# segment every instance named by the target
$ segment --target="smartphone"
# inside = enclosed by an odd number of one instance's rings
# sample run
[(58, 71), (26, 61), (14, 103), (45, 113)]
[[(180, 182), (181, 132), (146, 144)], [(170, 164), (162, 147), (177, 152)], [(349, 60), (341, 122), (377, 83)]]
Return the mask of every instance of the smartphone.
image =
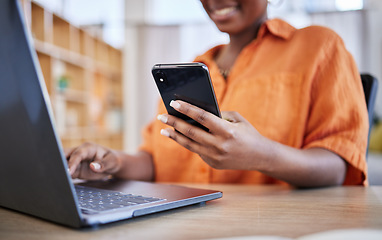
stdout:
[(207, 131), (208, 129), (187, 116), (180, 113), (174, 109), (169, 105), (172, 100), (181, 100), (203, 109), (219, 117), (221, 117), (215, 94), (208, 69), (206, 65), (202, 63), (182, 63), (178, 64), (155, 64), (152, 69), (152, 74), (168, 113), (184, 120)]

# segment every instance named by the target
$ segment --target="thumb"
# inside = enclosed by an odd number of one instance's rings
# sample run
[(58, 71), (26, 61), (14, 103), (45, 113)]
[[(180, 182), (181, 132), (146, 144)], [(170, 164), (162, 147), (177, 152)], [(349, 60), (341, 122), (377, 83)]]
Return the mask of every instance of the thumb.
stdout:
[(225, 111), (221, 113), (222, 115), (222, 119), (223, 119), (229, 122), (233, 123), (237, 123), (245, 121), (245, 120), (238, 112), (230, 111)]

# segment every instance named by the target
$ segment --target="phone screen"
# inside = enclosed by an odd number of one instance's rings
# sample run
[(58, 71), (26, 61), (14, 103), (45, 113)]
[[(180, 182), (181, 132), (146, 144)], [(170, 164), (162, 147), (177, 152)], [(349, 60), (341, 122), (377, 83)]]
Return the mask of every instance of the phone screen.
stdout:
[(153, 66), (152, 73), (155, 81), (164, 103), (169, 114), (176, 116), (196, 126), (198, 126), (206, 130), (207, 129), (188, 117), (178, 112), (169, 105), (172, 100), (182, 100), (210, 112), (219, 117), (221, 117), (217, 102), (207, 67), (201, 63), (184, 63), (182, 64), (157, 64)]

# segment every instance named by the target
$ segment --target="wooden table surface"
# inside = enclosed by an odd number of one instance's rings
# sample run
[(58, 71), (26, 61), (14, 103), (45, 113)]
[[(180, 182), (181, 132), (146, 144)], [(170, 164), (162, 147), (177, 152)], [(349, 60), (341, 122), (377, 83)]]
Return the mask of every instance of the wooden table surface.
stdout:
[(356, 186), (315, 189), (295, 189), (284, 186), (222, 185), (197, 185), (187, 184), (187, 186), (220, 190), (223, 191), (223, 198), (209, 202), (205, 205), (197, 205), (150, 215), (106, 225), (93, 229), (72, 229), (9, 210), (0, 207), (0, 239), (113, 239), (197, 239), (220, 238), (261, 235), (268, 235), (292, 238), (314, 233), (337, 229), (348, 229), (361, 228), (382, 229), (382, 186), (360, 187)]

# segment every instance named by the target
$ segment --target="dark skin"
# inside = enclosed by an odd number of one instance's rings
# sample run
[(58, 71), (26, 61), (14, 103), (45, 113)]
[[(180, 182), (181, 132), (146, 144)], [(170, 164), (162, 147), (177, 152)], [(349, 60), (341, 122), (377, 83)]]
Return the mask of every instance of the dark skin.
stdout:
[[(346, 171), (346, 162), (336, 154), (328, 150), (320, 148), (304, 149), (296, 149), (265, 138), (249, 122), (236, 112), (222, 112), (222, 119), (183, 101), (173, 101), (171, 104), (174, 109), (192, 118), (210, 130), (210, 132), (206, 132), (175, 117), (167, 114), (159, 115), (158, 119), (170, 127), (161, 130), (161, 134), (175, 141), (182, 146), (200, 155), (203, 160), (212, 167), (218, 169), (231, 169), (259, 171), (270, 176), (287, 182), (298, 187), (317, 187), (339, 185), (343, 183)], [(201, 0), (203, 6), (220, 31), (228, 33), (230, 37), (230, 43), (223, 48), (216, 57), (215, 61), (221, 69), (227, 70), (231, 69), (242, 49), (249, 43), (256, 38), (259, 28), (266, 19), (266, 0)], [(152, 156), (146, 152), (142, 152), (132, 155), (110, 149), (91, 143), (87, 143), (66, 152), (71, 175), (85, 179), (100, 179), (112, 175), (118, 178), (150, 181), (154, 179), (154, 166)]]
[[(267, 18), (267, 1), (254, 1), (250, 0), (238, 1), (212, 1), (200, 0), (206, 12), (218, 28), (220, 31), (228, 33), (230, 38), (230, 43), (223, 48), (216, 56), (215, 60), (220, 69), (225, 70), (231, 69), (237, 57), (243, 48), (256, 38), (259, 29), (261, 25)], [(219, 14), (219, 9), (221, 13), (224, 8), (233, 9), (231, 13), (226, 14), (230, 16), (225, 18), (224, 14)], [(244, 12), (241, 14), (235, 14), (235, 8), (239, 8), (238, 12)]]

